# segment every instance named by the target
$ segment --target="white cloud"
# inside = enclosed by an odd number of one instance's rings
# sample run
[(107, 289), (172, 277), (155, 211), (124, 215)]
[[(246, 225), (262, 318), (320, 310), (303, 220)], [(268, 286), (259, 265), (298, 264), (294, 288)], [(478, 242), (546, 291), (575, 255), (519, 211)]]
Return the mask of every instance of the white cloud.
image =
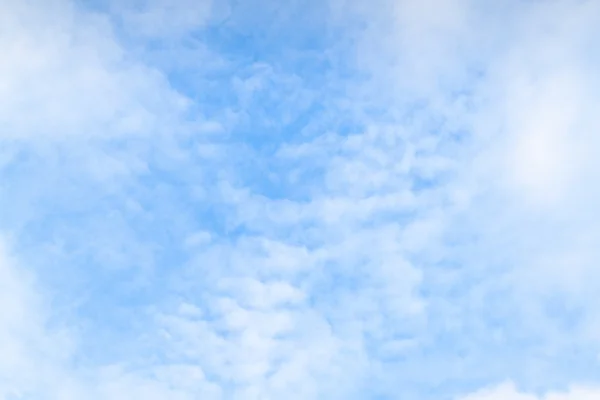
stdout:
[(164, 78), (158, 73), (130, 59), (114, 38), (109, 21), (103, 15), (81, 12), (68, 1), (55, 1), (31, 6), (21, 2), (8, 2), (3, 5), (2, 19), (3, 33), (0, 37), (0, 45), (3, 49), (3, 56), (0, 62), (0, 120), (2, 124), (1, 137), (17, 139), (32, 138), (36, 140), (68, 136), (109, 138), (125, 134), (148, 134), (166, 128), (165, 123), (171, 123), (186, 106), (186, 100), (170, 89)]
[(36, 376), (54, 362), (60, 361), (64, 351), (69, 349), (62, 344), (45, 326), (47, 317), (44, 313), (38, 296), (30, 276), (18, 266), (10, 255), (6, 244), (3, 239), (0, 245), (0, 270), (2, 307), (0, 311), (0, 335), (2, 358), (0, 362), (0, 379), (5, 383), (0, 386), (0, 394), (5, 397), (32, 390), (44, 382)]
[(598, 398), (600, 391), (597, 389), (581, 387), (576, 387), (572, 388), (567, 391), (555, 392), (548, 393), (541, 395), (528, 394), (518, 390), (513, 383), (506, 383), (492, 388), (484, 389), (472, 394), (459, 398), (462, 400), (590, 400)]
[(11, 254), (7, 240), (0, 241), (0, 281), (2, 306), (0, 310), (0, 351), (2, 355), (0, 362), (0, 397), (8, 399), (35, 398), (48, 398), (64, 400), (85, 398), (96, 399), (129, 399), (135, 397), (150, 399), (195, 399), (194, 393), (202, 393), (204, 398), (213, 399), (221, 398), (221, 390), (217, 385), (208, 383), (201, 368), (196, 365), (164, 364), (137, 370), (117, 365), (91, 369), (76, 367), (73, 361), (78, 353), (78, 333), (75, 326), (65, 326), (61, 316), (52, 309), (53, 297), (35, 282), (30, 271), (18, 262)]

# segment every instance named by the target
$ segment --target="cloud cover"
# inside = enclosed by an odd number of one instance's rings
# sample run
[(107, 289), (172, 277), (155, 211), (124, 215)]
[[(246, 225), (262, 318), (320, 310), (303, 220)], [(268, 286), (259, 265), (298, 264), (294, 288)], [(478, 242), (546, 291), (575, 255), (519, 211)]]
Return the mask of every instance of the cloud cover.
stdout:
[(598, 100), (597, 3), (590, 1), (505, 2), (381, 0), (278, 3), (264, 0), (240, 2), (1, 1), (0, 122), (0, 272), (2, 279), (0, 394), (5, 399), (183, 399), (340, 398), (584, 400), (598, 396), (599, 324), (597, 189), (599, 141), (594, 113)]

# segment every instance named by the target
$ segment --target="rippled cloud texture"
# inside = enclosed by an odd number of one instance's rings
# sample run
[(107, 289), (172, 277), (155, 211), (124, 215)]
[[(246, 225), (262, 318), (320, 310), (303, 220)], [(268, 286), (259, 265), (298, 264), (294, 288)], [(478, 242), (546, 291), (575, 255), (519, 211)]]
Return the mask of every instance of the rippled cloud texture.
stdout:
[(600, 2), (580, 0), (509, 1), (441, 0), (239, 0), (92, 0), (0, 0), (0, 399), (225, 399), (588, 400), (600, 398), (600, 145), (598, 112), (600, 108)]

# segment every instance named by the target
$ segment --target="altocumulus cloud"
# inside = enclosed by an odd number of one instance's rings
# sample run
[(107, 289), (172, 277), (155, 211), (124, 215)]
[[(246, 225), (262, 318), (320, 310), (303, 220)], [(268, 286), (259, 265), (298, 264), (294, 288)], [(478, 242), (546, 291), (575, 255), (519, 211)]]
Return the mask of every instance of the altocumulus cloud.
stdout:
[(0, 5), (0, 379), (0, 399), (339, 399), (584, 400), (600, 398), (600, 212), (598, 123), (600, 2), (568, 0), (487, 2), (460, 0), (199, 1), (73, 1), (1, 0)]

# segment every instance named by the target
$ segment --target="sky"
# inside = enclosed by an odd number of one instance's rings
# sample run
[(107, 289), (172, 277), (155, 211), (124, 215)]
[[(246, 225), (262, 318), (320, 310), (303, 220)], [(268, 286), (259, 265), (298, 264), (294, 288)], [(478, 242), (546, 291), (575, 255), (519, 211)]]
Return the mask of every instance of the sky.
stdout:
[(600, 156), (600, 74), (600, 2), (593, 0), (287, 0), (0, 0), (0, 400), (388, 399), (413, 400), (588, 400), (600, 398)]

